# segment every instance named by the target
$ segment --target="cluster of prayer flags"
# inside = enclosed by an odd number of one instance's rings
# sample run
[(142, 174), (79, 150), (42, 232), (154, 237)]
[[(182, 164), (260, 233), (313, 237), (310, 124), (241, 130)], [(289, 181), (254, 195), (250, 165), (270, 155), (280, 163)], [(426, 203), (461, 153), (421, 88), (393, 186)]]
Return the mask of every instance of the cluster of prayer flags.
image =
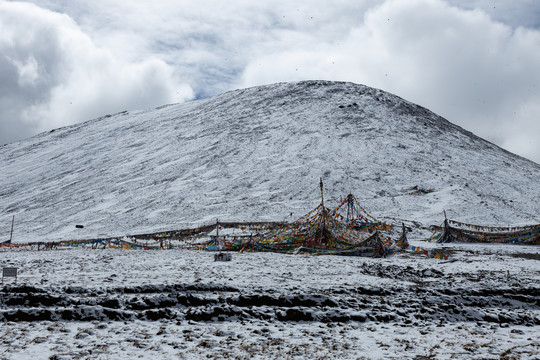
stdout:
[(433, 257), (437, 259), (440, 259), (449, 260), (449, 257), (438, 253), (436, 253), (430, 250), (422, 249), (420, 247), (412, 246), (410, 247), (411, 251), (416, 252), (422, 253), (427, 256), (429, 257)]

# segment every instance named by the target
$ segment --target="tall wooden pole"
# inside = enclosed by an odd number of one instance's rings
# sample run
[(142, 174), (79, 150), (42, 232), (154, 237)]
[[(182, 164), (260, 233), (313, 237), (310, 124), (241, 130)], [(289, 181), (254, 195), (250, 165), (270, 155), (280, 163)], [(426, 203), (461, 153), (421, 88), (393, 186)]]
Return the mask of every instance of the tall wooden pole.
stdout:
[(10, 237), (9, 243), (13, 242), (12, 241), (12, 239), (14, 224), (14, 216), (13, 214), (12, 223)]
[(326, 213), (326, 209), (324, 205), (324, 194), (322, 176), (320, 179), (321, 203), (322, 205), (322, 209), (323, 215), (322, 213), (323, 219), (323, 237), (325, 236), (326, 224), (326, 218), (327, 214)]
[(324, 210), (324, 200), (323, 185), (322, 176), (320, 179), (320, 187), (322, 202), (323, 208)]
[(443, 210), (444, 216), (445, 216), (443, 233), (441, 237), (442, 241), (440, 242), (445, 243), (446, 243), (449, 236), (449, 225), (447, 217), (446, 212), (447, 211)]
[(354, 208), (354, 199), (352, 193), (349, 193), (347, 197), (347, 218), (349, 221), (349, 226), (353, 226), (350, 224), (353, 224), (355, 219)]

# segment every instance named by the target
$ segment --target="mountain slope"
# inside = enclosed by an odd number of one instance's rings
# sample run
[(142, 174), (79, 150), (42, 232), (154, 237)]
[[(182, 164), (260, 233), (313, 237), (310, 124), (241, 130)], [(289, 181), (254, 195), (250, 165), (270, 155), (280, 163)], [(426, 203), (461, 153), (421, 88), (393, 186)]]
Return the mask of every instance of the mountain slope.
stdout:
[[(13, 238), (18, 241), (69, 239), (129, 234), (179, 228), (219, 220), (281, 220), (293, 212), (292, 221), (319, 203), (318, 179), (324, 177), (328, 207), (351, 191), (373, 215), (380, 218), (417, 221), (427, 225), (441, 223), (444, 208), (450, 217), (464, 222), (502, 225), (540, 222), (540, 185), (540, 165), (510, 153), (470, 133), (427, 110), (386, 92), (351, 83), (307, 81), (271, 85), (233, 91), (208, 99), (143, 111), (122, 112), (53, 131), (0, 148), (0, 240), (8, 239), (12, 214), (17, 222)], [(407, 195), (413, 186), (434, 191), (425, 194)], [(75, 224), (84, 224), (85, 229), (75, 229)]]

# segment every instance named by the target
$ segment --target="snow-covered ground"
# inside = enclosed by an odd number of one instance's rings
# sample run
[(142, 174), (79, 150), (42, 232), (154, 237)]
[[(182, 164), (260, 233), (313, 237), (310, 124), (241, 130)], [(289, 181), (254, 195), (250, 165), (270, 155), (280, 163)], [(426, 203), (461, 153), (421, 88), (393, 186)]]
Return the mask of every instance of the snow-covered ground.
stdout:
[(94, 359), (143, 358), (178, 359), (220, 358), (345, 359), (539, 359), (540, 353), (540, 248), (535, 246), (432, 244), (413, 241), (414, 245), (450, 255), (455, 261), (438, 260), (415, 253), (400, 254), (384, 259), (348, 257), (295, 255), (267, 253), (234, 253), (232, 262), (213, 262), (213, 252), (178, 250), (148, 251), (73, 249), (42, 251), (0, 251), (0, 266), (18, 266), (19, 279), (6, 278), (0, 292), (0, 342), (0, 359), (46, 358), (55, 359), (90, 358)]
[(14, 243), (103, 238), (173, 230), (223, 221), (290, 221), (300, 217), (319, 204), (319, 177), (325, 182), (325, 204), (331, 208), (352, 192), (369, 213), (385, 222), (411, 227), (412, 244), (452, 258), (455, 262), (428, 258), (420, 253), (406, 253), (383, 259), (255, 253), (233, 254), (232, 262), (213, 262), (213, 253), (183, 250), (151, 251), (68, 249), (45, 251), (0, 248), (0, 266), (19, 268), (19, 280), (7, 278), (0, 291), (0, 359), (234, 358), (324, 359), (328, 358), (505, 359), (540, 359), (540, 247), (507, 245), (442, 245), (413, 241), (429, 237), (427, 226), (442, 223), (444, 209), (452, 219), (470, 223), (500, 226), (540, 223), (540, 165), (498, 148), (421, 107), (382, 91), (357, 84), (316, 81), (277, 84), (229, 92), (213, 98), (141, 111), (120, 112), (0, 147), (0, 241), (9, 240), (11, 221), (15, 216)]

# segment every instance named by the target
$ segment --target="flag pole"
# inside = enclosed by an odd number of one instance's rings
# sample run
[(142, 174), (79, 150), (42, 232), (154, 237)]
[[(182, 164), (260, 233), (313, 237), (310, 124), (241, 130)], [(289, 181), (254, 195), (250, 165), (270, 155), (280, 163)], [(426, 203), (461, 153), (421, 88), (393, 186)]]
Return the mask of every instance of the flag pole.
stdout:
[(10, 238), (9, 242), (11, 245), (13, 232), (14, 224), (14, 216), (13, 214), (11, 229)]
[(323, 185), (322, 176), (320, 179), (320, 186), (321, 196), (323, 208), (324, 208), (324, 200)]
[(326, 218), (328, 214), (326, 213), (326, 209), (324, 205), (324, 196), (323, 185), (322, 176), (320, 179), (321, 203), (322, 205), (323, 219), (323, 225), (322, 234), (324, 238), (326, 235)]

